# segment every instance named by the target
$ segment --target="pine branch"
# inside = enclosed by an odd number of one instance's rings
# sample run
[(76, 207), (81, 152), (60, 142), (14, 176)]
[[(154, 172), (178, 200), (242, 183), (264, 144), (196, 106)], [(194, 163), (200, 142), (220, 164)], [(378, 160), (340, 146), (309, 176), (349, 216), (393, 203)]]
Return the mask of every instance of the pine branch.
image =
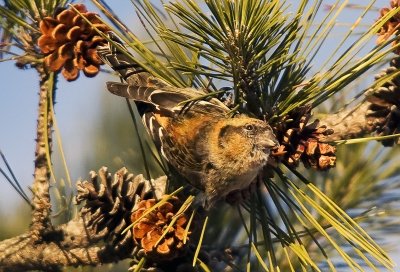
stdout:
[(49, 217), (51, 212), (51, 207), (49, 191), (50, 183), (50, 157), (52, 141), (52, 131), (53, 121), (50, 112), (50, 99), (54, 90), (53, 74), (48, 71), (41, 65), (36, 68), (40, 76), (40, 84), (38, 113), (35, 158), (34, 163), (35, 167), (34, 174), (34, 179), (32, 189), (33, 194), (32, 205), (32, 217), (31, 232), (34, 239), (38, 240), (45, 230), (51, 226), (51, 222)]
[(390, 66), (375, 76), (375, 85), (365, 92), (365, 97), (358, 105), (351, 109), (342, 110), (335, 114), (331, 114), (321, 119), (321, 125), (325, 125), (329, 128), (334, 130), (333, 134), (320, 138), (321, 141), (332, 141), (345, 140), (374, 135), (377, 136), (378, 140), (382, 140), (382, 144), (386, 146), (391, 146), (399, 141), (390, 135), (398, 134), (400, 130), (400, 75), (400, 65), (399, 58), (396, 57), (390, 61)]
[(105, 263), (111, 263), (126, 258), (123, 252), (116, 252), (111, 247), (95, 245), (104, 237), (85, 227), (85, 223), (82, 218), (78, 218), (56, 228), (51, 230), (47, 229), (42, 232), (42, 240), (39, 240), (29, 232), (20, 235), (0, 242), (0, 271), (17, 271), (36, 270), (53, 271), (62, 266), (97, 265)]
[(373, 132), (375, 127), (371, 119), (367, 118), (367, 113), (370, 107), (371, 103), (366, 101), (352, 109), (340, 111), (335, 114), (329, 114), (325, 117), (320, 119), (320, 124), (321, 126), (325, 125), (334, 131), (333, 134), (319, 137), (321, 142), (329, 142), (341, 140), (351, 139), (361, 137), (368, 135)]

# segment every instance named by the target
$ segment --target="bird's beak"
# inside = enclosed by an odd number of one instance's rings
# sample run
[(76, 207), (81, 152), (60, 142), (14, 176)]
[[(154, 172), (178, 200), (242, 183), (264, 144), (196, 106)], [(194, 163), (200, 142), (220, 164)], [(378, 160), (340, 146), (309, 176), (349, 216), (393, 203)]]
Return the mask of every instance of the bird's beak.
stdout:
[(264, 139), (263, 144), (264, 147), (272, 149), (275, 149), (279, 147), (279, 142), (275, 138), (273, 139)]
[(278, 148), (279, 146), (279, 142), (274, 138), (272, 139), (264, 139), (261, 144), (262, 146), (263, 151), (268, 154), (270, 154), (271, 150), (274, 150)]

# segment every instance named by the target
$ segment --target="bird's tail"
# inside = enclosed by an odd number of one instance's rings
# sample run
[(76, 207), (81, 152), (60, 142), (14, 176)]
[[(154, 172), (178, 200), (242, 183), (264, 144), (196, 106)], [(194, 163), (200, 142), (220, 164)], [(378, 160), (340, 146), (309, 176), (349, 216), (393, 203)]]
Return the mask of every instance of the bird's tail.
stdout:
[[(205, 90), (188, 88), (176, 88), (153, 76), (134, 61), (135, 59), (128, 51), (115, 34), (109, 31), (110, 42), (97, 48), (100, 58), (114, 70), (118, 72), (125, 81), (125, 83), (117, 82), (107, 82), (107, 89), (112, 93), (119, 96), (134, 100), (138, 104), (143, 103), (151, 107), (150, 110), (159, 112), (166, 116), (177, 113), (181, 113), (183, 109), (187, 109), (188, 103), (192, 111), (222, 114), (230, 111), (223, 103), (218, 100), (213, 98), (203, 101), (202, 97), (208, 93)], [(199, 100), (195, 99), (199, 96)]]
[(138, 64), (134, 61), (134, 57), (130, 54), (128, 50), (123, 44), (121, 40), (112, 32), (106, 33), (112, 42), (108, 42), (104, 45), (98, 46), (97, 49), (98, 54), (102, 61), (110, 66), (114, 71), (118, 72), (121, 77), (124, 81), (130, 85), (144, 87), (156, 87), (160, 88), (168, 86), (166, 83), (156, 78), (149, 73), (145, 70)]

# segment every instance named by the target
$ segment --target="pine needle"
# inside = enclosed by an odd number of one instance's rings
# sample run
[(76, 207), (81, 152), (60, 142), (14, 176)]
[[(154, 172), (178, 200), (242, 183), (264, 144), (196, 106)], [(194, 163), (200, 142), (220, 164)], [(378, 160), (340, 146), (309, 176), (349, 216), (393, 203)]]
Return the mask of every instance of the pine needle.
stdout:
[(198, 259), (198, 255), (199, 255), (202, 244), (204, 237), (205, 232), (208, 220), (208, 216), (206, 216), (199, 239), (195, 252), (193, 257), (193, 261), (192, 266), (195, 267), (196, 262)]

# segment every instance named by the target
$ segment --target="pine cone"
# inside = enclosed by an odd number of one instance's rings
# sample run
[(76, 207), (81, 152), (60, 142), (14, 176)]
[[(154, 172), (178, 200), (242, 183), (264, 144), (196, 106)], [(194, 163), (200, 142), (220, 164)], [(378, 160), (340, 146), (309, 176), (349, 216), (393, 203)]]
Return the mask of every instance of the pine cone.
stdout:
[(333, 133), (333, 131), (325, 126), (319, 126), (319, 120), (315, 120), (312, 124), (308, 124), (311, 117), (310, 107), (303, 107), (291, 113), (283, 119), (283, 121), (274, 128), (278, 139), (281, 144), (279, 148), (273, 155), (277, 158), (284, 161), (291, 166), (298, 167), (300, 159), (306, 167), (311, 167), (320, 170), (326, 170), (335, 166), (336, 158), (336, 148), (329, 144), (320, 142), (319, 137), (329, 135)]
[[(367, 99), (371, 104), (367, 113), (367, 117), (374, 127), (378, 136), (385, 136), (400, 133), (400, 76), (396, 76), (392, 80), (385, 83), (380, 87), (376, 89), (370, 89), (367, 93)], [(397, 72), (399, 72), (400, 64), (400, 58), (395, 58), (390, 63), (390, 67), (386, 69), (381, 73), (375, 76), (376, 80)], [(400, 143), (399, 138), (394, 138), (390, 139), (384, 140), (382, 142), (384, 146), (391, 146), (395, 143)]]
[[(83, 18), (73, 9), (64, 9), (55, 16), (43, 18), (40, 24), (40, 30), (42, 35), (38, 40), (38, 45), (45, 57), (45, 63), (52, 72), (61, 71), (65, 79), (69, 81), (75, 80), (79, 75), (79, 70), (82, 70), (87, 77), (94, 77), (99, 71), (99, 66), (103, 63), (97, 54), (96, 47), (106, 42), (87, 21)], [(87, 11), (86, 7), (82, 4), (75, 4), (74, 7), (89, 21), (99, 30), (103, 32), (109, 31), (109, 28), (98, 19), (96, 14)]]
[[(379, 31), (378, 36), (377, 43), (379, 44), (384, 42), (390, 38), (395, 32), (399, 30), (400, 22), (400, 13), (397, 13), (392, 17), (383, 25)], [(389, 12), (394, 9), (398, 8), (400, 5), (400, 1), (398, 0), (391, 0), (390, 4), (392, 8), (382, 8), (380, 11), (380, 19), (384, 16)], [(400, 49), (396, 49), (395, 48), (394, 53), (399, 54), (400, 54)], [(392, 45), (395, 46), (398, 42), (398, 40), (395, 40)]]
[[(184, 254), (183, 250), (185, 247), (183, 240), (184, 239), (185, 229), (188, 219), (185, 213), (177, 214), (181, 206), (181, 203), (177, 197), (173, 196), (157, 208), (151, 208), (158, 203), (155, 199), (142, 200), (138, 203), (137, 207), (131, 216), (131, 221), (136, 223), (135, 224), (132, 231), (136, 243), (141, 245), (146, 255), (150, 257), (153, 261), (155, 260), (160, 261), (171, 260)], [(165, 236), (160, 241), (160, 239), (165, 232), (167, 232)], [(143, 215), (148, 212), (148, 214)]]
[(156, 197), (158, 199), (164, 196), (167, 176), (163, 176), (150, 182), (144, 179), (142, 175), (135, 176), (129, 173), (125, 167), (116, 172), (113, 177), (108, 171), (106, 167), (102, 167), (97, 173), (92, 170), (89, 181), (77, 181), (77, 188), (78, 192), (76, 198), (77, 205), (82, 201), (86, 201), (85, 205), (79, 212), (87, 224), (87, 228), (93, 232), (103, 236), (105, 240), (119, 252), (124, 252), (128, 255), (134, 248), (132, 234), (129, 230), (123, 234), (121, 233), (130, 225), (130, 216), (135, 206), (140, 200), (152, 198)]

